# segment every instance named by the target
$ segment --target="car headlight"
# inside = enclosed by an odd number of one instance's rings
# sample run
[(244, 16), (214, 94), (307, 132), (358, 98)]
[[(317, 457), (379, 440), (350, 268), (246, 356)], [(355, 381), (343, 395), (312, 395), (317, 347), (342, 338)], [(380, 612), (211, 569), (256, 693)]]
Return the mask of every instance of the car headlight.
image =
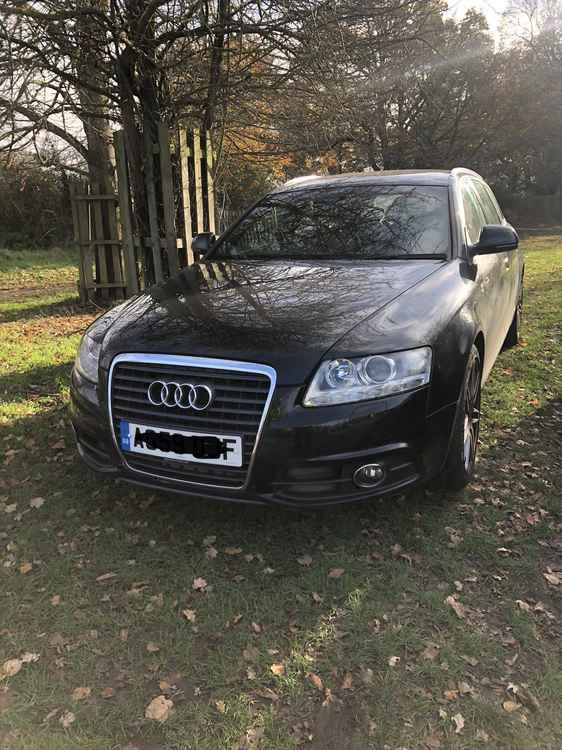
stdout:
[(314, 376), (305, 396), (303, 403), (306, 407), (338, 404), (373, 399), (412, 390), (427, 384), (430, 380), (432, 352), (428, 346), (416, 349), (383, 355), (375, 355), (358, 358), (328, 360), (322, 363)]
[(75, 360), (75, 367), (79, 374), (93, 382), (98, 382), (98, 366), (101, 349), (101, 342), (95, 339), (86, 331), (81, 341)]

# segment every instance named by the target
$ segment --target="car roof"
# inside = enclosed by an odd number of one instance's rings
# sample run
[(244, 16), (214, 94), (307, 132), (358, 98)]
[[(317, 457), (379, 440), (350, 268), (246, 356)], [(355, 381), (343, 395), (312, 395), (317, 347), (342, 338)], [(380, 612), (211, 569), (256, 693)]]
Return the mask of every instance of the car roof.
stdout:
[(340, 174), (336, 175), (312, 175), (294, 178), (278, 188), (274, 192), (290, 191), (305, 188), (325, 188), (350, 186), (386, 184), (402, 185), (448, 186), (453, 179), (463, 174), (468, 174), (474, 177), (480, 177), (474, 172), (464, 168), (456, 168), (451, 170), (439, 169), (433, 169), (391, 170)]

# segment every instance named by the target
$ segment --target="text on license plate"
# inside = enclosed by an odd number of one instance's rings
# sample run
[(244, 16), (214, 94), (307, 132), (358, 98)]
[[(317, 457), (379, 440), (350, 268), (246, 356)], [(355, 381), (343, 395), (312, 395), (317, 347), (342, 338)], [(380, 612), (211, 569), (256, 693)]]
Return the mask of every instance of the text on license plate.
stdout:
[(140, 425), (120, 419), (120, 446), (122, 451), (144, 454), (188, 462), (194, 462), (237, 467), (242, 467), (242, 440), (240, 436), (215, 435), (179, 430), (164, 429)]

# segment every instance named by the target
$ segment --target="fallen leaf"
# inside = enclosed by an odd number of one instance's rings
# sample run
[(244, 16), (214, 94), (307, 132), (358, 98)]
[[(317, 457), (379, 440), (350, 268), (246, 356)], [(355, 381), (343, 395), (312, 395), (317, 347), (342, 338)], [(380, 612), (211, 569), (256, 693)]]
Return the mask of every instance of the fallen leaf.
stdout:
[(263, 689), (255, 690), (255, 694), (260, 697), (270, 701), (275, 702), (279, 700), (279, 696), (272, 690), (268, 688), (261, 688)]
[(310, 567), (312, 564), (313, 560), (311, 556), (307, 554), (306, 554), (301, 557), (297, 558), (297, 560), (298, 564), (304, 567)]
[(104, 699), (108, 699), (114, 697), (115, 693), (115, 690), (111, 687), (107, 687), (103, 689), (102, 689), (100, 693), (100, 696)]
[(232, 556), (236, 556), (241, 554), (242, 553), (242, 549), (238, 547), (226, 547), (224, 551), (226, 555)]
[(42, 497), (35, 497), (30, 500), (29, 504), (31, 508), (38, 509), (45, 503), (45, 499)]
[(340, 568), (334, 568), (329, 571), (328, 576), (330, 578), (339, 578), (344, 574), (345, 570), (346, 569)]
[(548, 572), (542, 574), (547, 581), (547, 582), (553, 586), (559, 586), (562, 582), (562, 572), (557, 572), (549, 570)]
[(221, 700), (218, 700), (214, 702), (217, 709), (221, 714), (225, 714), (226, 710), (226, 706), (225, 702)]
[(452, 717), (452, 720), (455, 724), (455, 733), (459, 735), (462, 731), (465, 725), (465, 721), (463, 716), (459, 712)]
[(0, 679), (14, 676), (21, 670), (23, 662), (19, 659), (12, 659), (5, 661), (0, 669)]
[(91, 693), (91, 687), (78, 687), (73, 690), (72, 695), (72, 700), (76, 702), (82, 701), (88, 697)]
[(449, 605), (460, 619), (465, 619), (466, 615), (465, 609), (461, 602), (459, 602), (452, 594), (444, 600), (447, 605)]
[(148, 705), (145, 710), (145, 718), (153, 720), (162, 723), (166, 721), (169, 717), (169, 713), (174, 704), (172, 700), (168, 699), (163, 694), (153, 699)]
[(256, 660), (259, 656), (259, 650), (252, 646), (244, 649), (242, 653), (243, 657), (246, 661), (252, 661)]
[(507, 700), (502, 703), (503, 708), (506, 712), (511, 713), (518, 710), (520, 708), (520, 704), (514, 701), (510, 700)]
[(251, 625), (252, 629), (256, 634), (260, 634), (262, 631), (262, 626), (259, 624), (255, 622), (252, 622)]
[(270, 670), (274, 675), (279, 676), (283, 675), (285, 672), (285, 668), (283, 664), (281, 663), (275, 663), (270, 666)]
[(59, 722), (65, 729), (69, 728), (72, 723), (74, 723), (76, 717), (73, 713), (69, 711), (65, 711), (59, 718)]
[(33, 567), (32, 563), (26, 561), (22, 563), (19, 567), (19, 572), (23, 575), (25, 575), (29, 573), (33, 568)]
[(59, 595), (55, 595), (51, 598), (50, 602), (52, 606), (59, 606), (61, 602), (61, 596)]
[(30, 652), (25, 652), (24, 654), (20, 656), (20, 660), (24, 663), (28, 663), (37, 662), (39, 659), (39, 654)]
[(183, 609), (182, 612), (183, 617), (190, 622), (194, 622), (196, 619), (196, 614), (195, 610), (189, 609)]
[(218, 554), (218, 551), (213, 546), (209, 546), (206, 550), (205, 554), (207, 558), (207, 559), (211, 560), (216, 558)]
[(457, 690), (447, 690), (445, 691), (444, 692), (444, 696), (446, 700), (451, 701), (457, 700), (459, 695), (459, 691)]
[(152, 642), (148, 642), (150, 643), (147, 643), (146, 648), (147, 652), (152, 653), (156, 653), (160, 651), (160, 646)]
[(192, 585), (194, 590), (203, 591), (207, 586), (207, 582), (204, 578), (198, 577), (193, 580), (193, 585)]
[(353, 679), (352, 674), (351, 672), (347, 672), (344, 676), (343, 683), (342, 681), (341, 688), (343, 690), (348, 690), (352, 688)]
[(400, 657), (398, 656), (391, 656), (388, 660), (388, 662), (389, 666), (393, 667), (397, 666), (400, 662)]
[(459, 681), (458, 686), (459, 691), (461, 695), (465, 695), (472, 694), (474, 691), (472, 687), (465, 681)]
[(99, 576), (96, 578), (96, 582), (101, 583), (111, 580), (117, 576), (117, 574), (113, 572), (109, 572)]
[(318, 604), (322, 602), (323, 600), (322, 596), (320, 595), (316, 592), (312, 592), (311, 596), (314, 602)]
[(322, 680), (317, 674), (313, 673), (309, 673), (308, 678), (313, 685), (319, 690), (322, 691), (323, 689), (323, 684)]
[(423, 659), (432, 661), (438, 656), (440, 648), (439, 646), (433, 643), (429, 643), (424, 650), (421, 655)]
[(516, 605), (522, 610), (526, 612), (530, 612), (531, 610), (531, 605), (530, 605), (526, 602), (522, 600), (519, 599), (515, 601)]

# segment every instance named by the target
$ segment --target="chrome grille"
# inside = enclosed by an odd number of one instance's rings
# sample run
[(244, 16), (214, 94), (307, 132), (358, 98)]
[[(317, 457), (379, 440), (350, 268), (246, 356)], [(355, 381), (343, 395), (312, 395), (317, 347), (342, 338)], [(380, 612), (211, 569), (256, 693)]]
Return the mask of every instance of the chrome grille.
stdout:
[[(217, 487), (237, 489), (242, 488), (247, 481), (253, 455), (275, 385), (275, 370), (265, 366), (230, 361), (168, 355), (149, 355), (129, 354), (116, 357), (110, 369), (109, 390), (112, 426), (118, 449), (120, 444), (120, 419), (148, 426), (170, 429), (189, 430), (212, 434), (237, 435), (242, 437), (243, 464), (240, 468), (193, 462), (188, 462), (148, 455), (131, 453), (122, 454), (128, 466), (133, 470), (172, 480)], [(155, 406), (148, 400), (148, 386), (155, 380), (196, 383), (210, 386), (214, 393), (213, 401), (208, 408), (200, 412), (173, 407)]]

